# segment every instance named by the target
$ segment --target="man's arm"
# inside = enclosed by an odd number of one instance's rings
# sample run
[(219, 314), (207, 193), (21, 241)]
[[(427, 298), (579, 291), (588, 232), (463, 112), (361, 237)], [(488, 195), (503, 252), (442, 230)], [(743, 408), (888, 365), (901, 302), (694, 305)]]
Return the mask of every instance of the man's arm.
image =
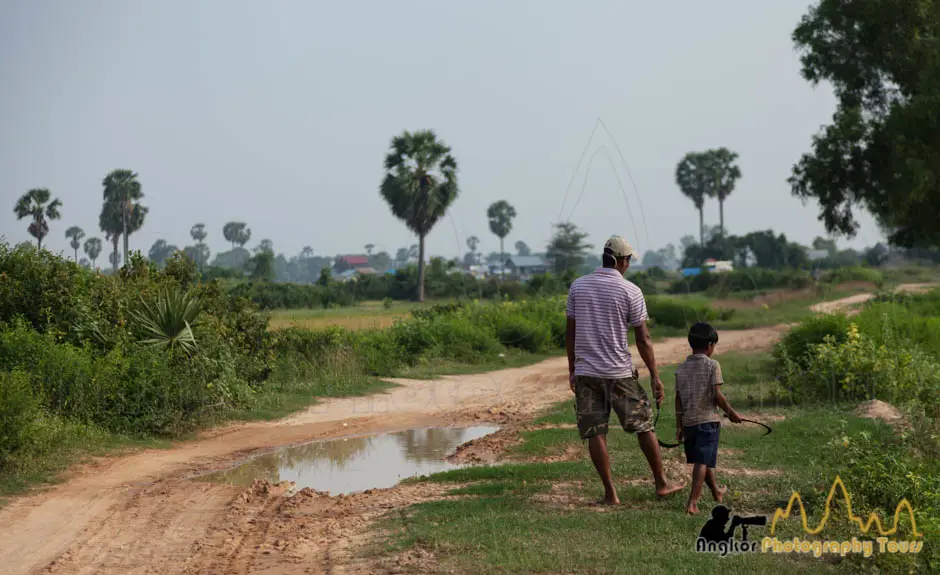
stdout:
[(660, 404), (664, 398), (664, 388), (658, 372), (653, 346), (647, 323), (645, 321), (634, 327), (634, 332), (637, 348), (641, 357), (650, 373), (653, 391), (657, 404)]
[(569, 384), (573, 392), (574, 390), (575, 349), (576, 322), (574, 318), (569, 316), (567, 319), (565, 343), (568, 361), (569, 379)]

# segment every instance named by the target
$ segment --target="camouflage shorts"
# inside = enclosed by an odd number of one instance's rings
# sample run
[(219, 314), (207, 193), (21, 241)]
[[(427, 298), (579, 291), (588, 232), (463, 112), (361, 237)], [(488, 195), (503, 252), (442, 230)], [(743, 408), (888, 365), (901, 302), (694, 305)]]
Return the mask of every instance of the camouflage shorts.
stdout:
[(637, 377), (609, 379), (586, 376), (576, 376), (575, 383), (577, 425), (581, 439), (607, 434), (611, 407), (617, 415), (624, 430), (629, 433), (642, 433), (654, 430), (651, 405), (646, 392), (641, 386)]

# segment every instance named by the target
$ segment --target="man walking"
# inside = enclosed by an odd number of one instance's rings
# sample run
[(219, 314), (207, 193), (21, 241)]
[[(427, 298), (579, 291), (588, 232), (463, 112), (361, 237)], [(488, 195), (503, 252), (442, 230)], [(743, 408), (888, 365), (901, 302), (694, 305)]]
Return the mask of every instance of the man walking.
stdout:
[(580, 437), (588, 440), (591, 459), (604, 485), (605, 495), (603, 503), (615, 505), (620, 503), (612, 478), (606, 438), (611, 408), (615, 411), (625, 431), (636, 435), (652, 472), (657, 496), (665, 496), (682, 489), (684, 484), (668, 483), (663, 472), (660, 449), (654, 431), (651, 405), (645, 391), (640, 385), (628, 346), (628, 329), (633, 328), (638, 350), (651, 375), (652, 390), (658, 405), (664, 398), (664, 388), (659, 376), (651, 340), (646, 322), (648, 318), (646, 305), (642, 290), (623, 276), (636, 254), (624, 238), (615, 235), (606, 242), (603, 253), (603, 267), (574, 281), (569, 291), (567, 305), (566, 347), (569, 367), (569, 383), (576, 396), (577, 425)]

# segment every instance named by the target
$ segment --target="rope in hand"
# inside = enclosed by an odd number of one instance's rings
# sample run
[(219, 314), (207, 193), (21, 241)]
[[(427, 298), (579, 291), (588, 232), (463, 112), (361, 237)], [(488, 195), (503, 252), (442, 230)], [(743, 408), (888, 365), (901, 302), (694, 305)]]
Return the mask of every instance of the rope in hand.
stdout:
[[(771, 427), (761, 422), (745, 418), (741, 418), (741, 422), (745, 422), (755, 424), (761, 426), (766, 430), (762, 437), (771, 434), (773, 430)], [(660, 447), (668, 449), (675, 448), (681, 445), (681, 443), (666, 443), (659, 439), (657, 434), (657, 441)], [(654, 421), (654, 430), (657, 426), (661, 413), (661, 401), (656, 401), (656, 415)], [(728, 418), (728, 414), (724, 414), (725, 418)]]

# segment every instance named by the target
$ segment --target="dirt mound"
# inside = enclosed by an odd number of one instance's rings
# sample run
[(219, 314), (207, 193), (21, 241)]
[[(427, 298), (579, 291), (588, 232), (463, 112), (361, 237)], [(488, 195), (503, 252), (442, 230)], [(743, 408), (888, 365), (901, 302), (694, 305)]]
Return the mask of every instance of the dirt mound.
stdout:
[(903, 423), (903, 416), (899, 410), (886, 402), (875, 399), (860, 404), (854, 412), (860, 417), (872, 419), (877, 419), (892, 425), (897, 425)]

